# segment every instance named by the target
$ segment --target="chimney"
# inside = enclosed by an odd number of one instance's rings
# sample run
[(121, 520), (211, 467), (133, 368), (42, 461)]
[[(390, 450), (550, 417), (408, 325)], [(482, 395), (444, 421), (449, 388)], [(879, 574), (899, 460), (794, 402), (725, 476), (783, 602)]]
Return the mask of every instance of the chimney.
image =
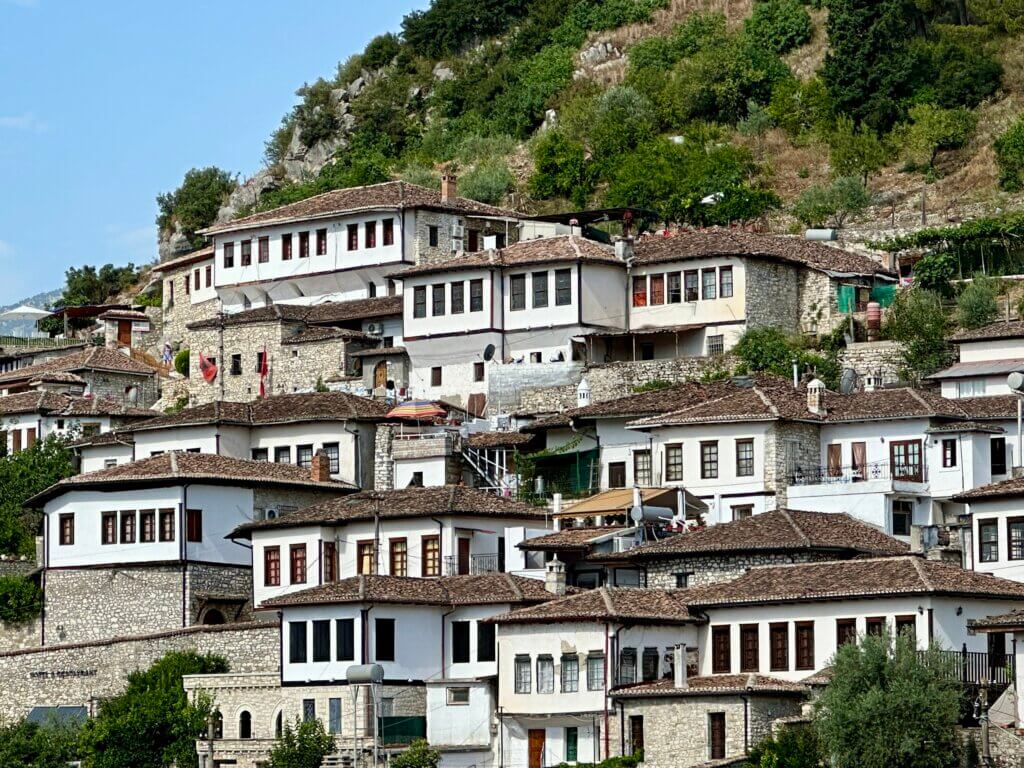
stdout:
[(441, 177), (441, 201), (446, 202), (457, 196), (457, 176), (452, 170), (445, 170)]
[(633, 250), (634, 242), (632, 237), (626, 237), (615, 239), (615, 254), (618, 259), (627, 263), (632, 261), (633, 257)]
[(687, 664), (687, 654), (685, 644), (679, 644), (674, 646), (673, 651), (673, 680), (675, 689), (688, 689)]
[(580, 227), (579, 222), (576, 218), (572, 218), (569, 222), (569, 234), (575, 236), (579, 236), (582, 232)]
[(826, 411), (825, 396), (826, 388), (823, 382), (819, 379), (815, 378), (807, 385), (807, 409), (812, 413), (819, 415), (824, 415)]
[(566, 572), (565, 565), (556, 556), (546, 564), (545, 587), (547, 591), (557, 596), (564, 596), (566, 593)]
[(330, 462), (328, 457), (324, 450), (320, 449), (315, 454), (312, 460), (310, 469), (311, 481), (323, 483), (331, 481), (330, 470)]
[(577, 387), (577, 407), (582, 408), (591, 405), (591, 392), (589, 384), (584, 376)]

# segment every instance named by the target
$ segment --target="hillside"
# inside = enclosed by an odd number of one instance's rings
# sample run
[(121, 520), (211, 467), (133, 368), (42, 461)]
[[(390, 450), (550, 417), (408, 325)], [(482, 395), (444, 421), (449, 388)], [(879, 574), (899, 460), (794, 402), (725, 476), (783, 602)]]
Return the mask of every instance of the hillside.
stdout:
[[(48, 290), (15, 302), (9, 305), (0, 306), (0, 313), (21, 305), (26, 305), (38, 308), (48, 308), (62, 294), (60, 289)], [(0, 335), (14, 335), (23, 336), (28, 335), (36, 329), (32, 321), (9, 321), (0, 321)]]
[(458, 168), (461, 194), (531, 212), (599, 205), (638, 205), (655, 210), (660, 220), (697, 225), (741, 223), (783, 233), (814, 225), (843, 225), (849, 242), (870, 242), (913, 229), (997, 214), (1020, 206), (1024, 164), (1024, 123), (1018, 122), (1024, 100), (1024, 14), (993, 0), (834, 0), (806, 5), (793, 0), (438, 0), (404, 19), (402, 31), (377, 37), (329, 75), (298, 90), (299, 101), (266, 144), (265, 170), (238, 185), (219, 169), (204, 169), (171, 196), (161, 196), (164, 255), (196, 245), (195, 230), (208, 223), (297, 200), (330, 189), (398, 178), (436, 186), (443, 164)]

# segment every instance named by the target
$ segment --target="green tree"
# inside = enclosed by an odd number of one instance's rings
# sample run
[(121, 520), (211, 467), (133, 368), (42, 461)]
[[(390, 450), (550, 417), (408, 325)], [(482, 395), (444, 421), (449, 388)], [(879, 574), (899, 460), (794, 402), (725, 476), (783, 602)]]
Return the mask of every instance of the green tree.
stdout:
[(865, 636), (860, 642), (841, 645), (834, 656), (832, 679), (815, 706), (815, 725), (824, 750), (834, 768), (954, 768), (958, 766), (962, 747), (957, 732), (961, 693), (957, 664), (933, 646), (922, 654), (917, 652), (913, 638), (904, 634), (892, 641), (887, 634), (882, 636)]
[(190, 351), (187, 347), (178, 351), (174, 358), (173, 362), (175, 371), (187, 378), (189, 376), (190, 368)]
[(963, 328), (973, 329), (987, 325), (994, 321), (999, 315), (999, 308), (997, 300), (1001, 287), (1000, 282), (993, 278), (977, 276), (964, 287), (957, 298), (957, 322)]
[(42, 591), (35, 581), (19, 576), (2, 576), (0, 580), (0, 621), (11, 624), (17, 624), (26, 622), (40, 615), (43, 604), (43, 596)]
[(74, 458), (66, 440), (55, 434), (51, 434), (46, 438), (19, 452), (0, 458), (0, 551), (35, 557), (34, 535), (38, 521), (38, 516), (28, 514), (24, 508), (27, 500), (60, 480), (75, 474)]
[(904, 149), (908, 159), (914, 166), (928, 168), (933, 166), (937, 156), (940, 151), (963, 147), (971, 137), (976, 124), (976, 116), (965, 108), (946, 109), (929, 104), (918, 104), (909, 110), (910, 123), (904, 126)]
[(745, 21), (745, 31), (753, 38), (760, 41), (778, 53), (783, 54), (810, 41), (813, 33), (811, 18), (803, 4), (797, 0), (760, 0), (754, 4), (752, 16)]
[(203, 244), (203, 238), (197, 232), (213, 223), (220, 208), (236, 186), (236, 180), (229, 172), (213, 166), (200, 169), (194, 168), (186, 173), (181, 185), (175, 191), (158, 195), (157, 202), (159, 211), (156, 223), (161, 230), (168, 231), (178, 224), (193, 246), (199, 249)]
[(952, 254), (942, 251), (933, 251), (922, 257), (914, 266), (913, 272), (915, 284), (923, 289), (935, 292), (946, 298), (952, 295), (952, 287), (950, 282), (957, 273), (957, 262)]
[(78, 757), (78, 745), (79, 725), (75, 723), (64, 723), (56, 721), (39, 724), (23, 719), (0, 727), (0, 766), (26, 768), (65, 768)]
[(972, 15), (980, 21), (1012, 35), (1024, 32), (1024, 0), (967, 0), (968, 9)]
[(593, 186), (592, 173), (586, 158), (586, 150), (582, 142), (572, 139), (562, 129), (552, 129), (543, 133), (534, 144), (533, 155), (535, 170), (529, 182), (529, 188), (532, 195), (542, 199), (561, 197), (568, 198), (578, 207), (585, 206)]
[(437, 768), (440, 761), (441, 755), (439, 751), (430, 748), (428, 742), (423, 739), (416, 739), (409, 748), (392, 759), (390, 768)]
[(840, 177), (859, 177), (863, 185), (867, 185), (869, 175), (883, 168), (889, 158), (889, 152), (885, 144), (875, 131), (866, 126), (856, 126), (853, 120), (847, 116), (843, 115), (837, 118), (833, 129), (827, 132), (826, 140), (829, 147), (830, 164), (833, 173)]
[(223, 658), (211, 655), (201, 655), (191, 652), (170, 652), (147, 669), (129, 673), (126, 690), (119, 695), (104, 701), (96, 718), (87, 722), (82, 734), (83, 768), (166, 768), (172, 765), (181, 768), (198, 765), (194, 741), (205, 733), (212, 706), (208, 700), (189, 701), (182, 685), (183, 675), (227, 672), (227, 665)]
[(797, 219), (808, 226), (822, 226), (827, 224), (841, 228), (849, 217), (858, 215), (870, 204), (871, 198), (866, 188), (858, 178), (844, 177), (835, 180), (827, 186), (813, 185), (805, 190), (793, 206), (792, 212)]
[(495, 157), (479, 163), (463, 174), (459, 180), (459, 194), (464, 197), (486, 203), (495, 205), (501, 202), (515, 183), (515, 179), (511, 173), (505, 160), (499, 157)]
[(630, 151), (654, 136), (656, 132), (656, 114), (648, 99), (629, 86), (618, 86), (607, 91), (597, 99), (593, 123), (589, 133), (591, 153), (602, 164), (614, 164), (620, 155)]
[(898, 291), (893, 302), (887, 310), (883, 327), (883, 334), (887, 339), (900, 342), (903, 348), (901, 355), (901, 374), (905, 379), (916, 382), (948, 365), (951, 359), (952, 351), (947, 340), (950, 331), (948, 318), (938, 294), (921, 288)]
[(333, 737), (325, 731), (322, 722), (318, 719), (301, 721), (297, 718), (294, 724), (285, 723), (282, 735), (270, 752), (270, 768), (320, 768), (325, 756), (331, 753), (334, 745)]
[(501, 33), (517, 18), (523, 14), (529, 4), (524, 0), (434, 0), (426, 10), (412, 12), (402, 21), (403, 39), (419, 55), (434, 59), (458, 52), (465, 47), (487, 37)]
[(390, 33), (386, 33), (373, 38), (367, 45), (361, 57), (361, 66), (371, 71), (380, 69), (390, 64), (401, 51), (401, 42), (397, 35)]
[[(107, 264), (98, 269), (90, 265), (79, 268), (69, 267), (65, 274), (65, 285), (60, 298), (55, 302), (55, 306), (68, 307), (95, 304), (102, 304), (131, 287), (137, 282), (140, 272), (130, 263), (122, 267)], [(53, 334), (64, 331), (63, 320), (50, 317), (45, 319), (38, 325), (43, 331)], [(90, 318), (78, 319), (72, 318), (69, 323), (71, 328), (76, 329), (86, 328), (93, 324), (94, 320)]]
[(996, 139), (993, 145), (1000, 174), (1000, 186), (1009, 191), (1018, 191), (1024, 188), (1024, 116), (1021, 116), (1004, 132)]
[(825, 87), (820, 77), (813, 77), (805, 83), (794, 77), (786, 77), (778, 81), (773, 88), (767, 110), (775, 125), (781, 127), (792, 137), (797, 137), (806, 132), (819, 127), (827, 134), (833, 121), (833, 106)]
[(821, 768), (824, 758), (816, 733), (812, 728), (796, 727), (783, 727), (772, 736), (765, 739), (753, 747), (748, 755), (747, 768)]

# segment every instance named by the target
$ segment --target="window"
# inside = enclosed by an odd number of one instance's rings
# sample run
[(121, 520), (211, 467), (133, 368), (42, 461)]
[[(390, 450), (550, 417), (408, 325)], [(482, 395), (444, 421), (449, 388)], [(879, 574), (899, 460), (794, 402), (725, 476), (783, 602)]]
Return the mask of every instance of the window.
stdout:
[(377, 573), (375, 551), (375, 542), (371, 540), (357, 542), (357, 574), (373, 574)]
[(275, 463), (291, 464), (291, 450), (290, 446), (278, 446), (274, 448), (274, 459)]
[(437, 225), (432, 225), (428, 227), (428, 242), (430, 247), (437, 247), (439, 243), (439, 229)]
[(241, 375), (242, 371), (242, 361), (241, 354), (231, 354), (230, 363), (230, 375), (235, 376)]
[(702, 479), (712, 479), (718, 477), (718, 445), (717, 441), (702, 441), (700, 446), (701, 450), (701, 475)]
[(462, 281), (451, 283), (451, 314), (462, 314), (465, 310), (465, 291), (464, 289), (465, 283)]
[(316, 231), (316, 255), (320, 256), (322, 255), (326, 255), (327, 251), (327, 228), (321, 228)]
[(881, 636), (885, 634), (885, 629), (886, 621), (884, 617), (868, 617), (865, 621), (867, 635), (876, 636)]
[(269, 237), (260, 237), (258, 240), (258, 263), (265, 263), (269, 262)]
[(224, 243), (223, 252), (223, 265), (225, 269), (233, 268), (234, 264), (234, 242)]
[(107, 469), (118, 465), (117, 459), (113, 459), (107, 458), (109, 459), (104, 459), (104, 468)]
[(251, 451), (251, 459), (254, 461), (268, 461), (269, 459), (268, 448), (253, 448)]
[(364, 232), (364, 238), (365, 248), (375, 248), (376, 246), (377, 233), (375, 221), (370, 221), (365, 223)]
[(264, 586), (280, 586), (280, 546), (266, 546), (263, 551), (264, 569)]
[(916, 617), (912, 615), (895, 616), (895, 625), (896, 635), (906, 635), (912, 638), (916, 638)]
[(414, 288), (413, 295), (413, 312), (414, 318), (422, 318), (426, 317), (426, 286), (419, 286)]
[(473, 367), (473, 382), (482, 382), (485, 378), (485, 364), (482, 362), (474, 362)]
[(166, 542), (173, 541), (175, 536), (175, 519), (173, 510), (160, 510), (160, 542)]
[(1007, 519), (1008, 560), (1024, 560), (1024, 518), (1018, 517)]
[(740, 671), (746, 673), (755, 673), (759, 671), (759, 624), (746, 624), (740, 626)]
[(254, 373), (262, 373), (266, 352), (262, 351), (258, 351), (256, 354)]
[(650, 450), (638, 450), (633, 452), (633, 476), (634, 484), (641, 486), (648, 486), (652, 485), (652, 473), (651, 454)]
[(316, 719), (316, 708), (314, 699), (302, 699), (302, 721), (307, 722), (312, 721)]
[(493, 662), (496, 658), (496, 632), (495, 634), (496, 625), (479, 621), (477, 623), (477, 662)]
[(313, 628), (313, 649), (312, 660), (315, 662), (325, 662), (330, 660), (330, 620), (315, 620), (312, 622)]
[(74, 545), (74, 513), (68, 513), (59, 515), (59, 541), (60, 545)]
[(561, 665), (560, 684), (562, 693), (573, 693), (578, 692), (579, 676), (579, 658), (574, 654), (568, 654), (561, 657)]
[(716, 298), (716, 269), (705, 269), (701, 271), (702, 281), (702, 298), (705, 300), (712, 300)]
[(644, 747), (644, 719), (642, 715), (631, 715), (629, 719), (629, 746), (631, 754), (636, 754), (643, 751)]
[(296, 447), (296, 462), (297, 466), (305, 468), (310, 468), (312, 464), (313, 454), (313, 445), (300, 445)]
[(515, 693), (520, 694), (526, 694), (531, 693), (532, 687), (531, 664), (529, 655), (516, 655), (514, 662), (514, 679)]
[(753, 516), (753, 504), (744, 504), (742, 505), (735, 505), (731, 507), (732, 519), (734, 521), (745, 519)]
[(289, 659), (290, 663), (306, 663), (307, 659), (307, 623), (304, 621), (294, 621), (289, 623)]
[(186, 541), (196, 543), (202, 541), (202, 532), (203, 528), (202, 519), (202, 510), (198, 509), (190, 509), (186, 511)]
[(333, 734), (341, 733), (342, 719), (342, 715), (341, 698), (333, 697), (328, 699), (328, 733)]
[(140, 541), (143, 543), (151, 543), (156, 541), (156, 527), (155, 510), (144, 510), (140, 512)]
[(446, 284), (432, 285), (432, 316), (436, 317), (445, 315)]
[(796, 662), (795, 669), (800, 670), (813, 670), (815, 663), (814, 634), (814, 622), (796, 622), (795, 626)]
[(451, 621), (452, 639), (452, 663), (466, 663), (470, 662), (470, 621)]
[(850, 643), (856, 643), (856, 620), (851, 618), (849, 619), (836, 619), (836, 625), (837, 647)]
[(913, 501), (901, 499), (892, 500), (892, 536), (910, 536), (913, 516)]
[(736, 440), (736, 475), (742, 477), (754, 476), (754, 448), (752, 439)]
[(194, 288), (197, 292), (201, 287), (200, 270), (196, 268), (193, 272)]
[(770, 650), (770, 671), (788, 671), (789, 667), (788, 644), (788, 623), (772, 623), (769, 628)]
[(1006, 441), (1004, 437), (993, 437), (990, 441), (990, 446), (991, 458), (990, 462), (992, 475), (1003, 475), (1007, 474), (1006, 448)]
[(333, 541), (322, 541), (321, 559), (322, 583), (330, 583), (336, 581), (338, 571), (337, 544)]
[(566, 727), (564, 730), (565, 754), (565, 762), (576, 762), (578, 759), (578, 727)]
[(664, 289), (665, 285), (664, 281), (666, 277), (662, 274), (657, 275), (652, 275), (650, 279), (650, 306), (661, 305), (665, 303)]
[(387, 661), (391, 662), (395, 661), (395, 619), (389, 618), (377, 618), (375, 621), (375, 661)]
[(337, 649), (336, 650), (336, 660), (341, 661), (351, 661), (355, 659), (354, 624), (354, 619), (350, 618), (344, 618), (335, 620)]
[(534, 308), (543, 308), (548, 306), (548, 273), (544, 271), (532, 273), (533, 305)]
[(677, 272), (672, 272), (667, 275), (668, 304), (680, 303), (682, 298), (681, 291), (681, 273)]
[(686, 302), (695, 302), (699, 299), (698, 284), (698, 272), (695, 270), (688, 270), (684, 272), (684, 298)]
[(117, 540), (117, 512), (104, 512), (102, 515), (102, 523), (101, 540), (102, 544), (115, 544)]
[(442, 386), (442, 367), (437, 366), (431, 368), (431, 386), (436, 387)]
[(731, 266), (725, 266), (720, 268), (719, 273), (719, 296), (722, 298), (731, 298), (733, 295), (733, 271)]
[(708, 755), (710, 760), (720, 760), (725, 759), (726, 753), (726, 720), (724, 712), (712, 712), (708, 714)]
[(543, 357), (542, 352), (536, 351), (538, 352), (530, 352), (530, 363), (543, 363)]
[(622, 488), (626, 487), (626, 462), (611, 462), (608, 466), (608, 488)]
[(302, 584), (306, 583), (306, 544), (292, 544), (290, 547), (290, 584)]
[(525, 287), (526, 281), (526, 275), (514, 275), (510, 277), (510, 310), (515, 311), (526, 309)]
[(241, 243), (241, 266), (251, 266), (251, 248), (252, 244), (251, 240), (243, 240)]
[(985, 395), (985, 380), (969, 380), (962, 380), (957, 382), (957, 397), (961, 398), (979, 396)]
[(205, 280), (205, 286), (208, 288), (212, 286), (212, 266), (209, 265), (204, 268)]
[(390, 246), (394, 244), (394, 220), (389, 218), (382, 221), (382, 242), (384, 246)]
[(324, 443), (322, 448), (329, 461), (329, 473), (333, 475), (340, 473), (340, 451), (338, 443)]
[(916, 440), (912, 441), (894, 441), (890, 443), (890, 458), (891, 470), (893, 479), (921, 482), (922, 478), (922, 468), (921, 441)]
[(407, 549), (407, 542), (405, 538), (397, 539), (389, 539), (389, 559), (390, 575), (395, 576), (407, 576), (407, 571), (408, 556)]
[(447, 705), (452, 706), (464, 706), (469, 704), (470, 690), (468, 687), (450, 687), (446, 689), (446, 697)]
[(242, 711), (239, 716), (239, 739), (252, 739), (252, 719), (251, 714), (247, 711)]
[(348, 224), (346, 230), (346, 246), (348, 251), (354, 251), (358, 249), (358, 224)]
[(631, 684), (636, 682), (637, 663), (637, 655), (636, 648), (627, 648), (620, 649), (618, 670), (617, 685), (624, 685)]
[(658, 679), (660, 654), (658, 648), (654, 647), (648, 647), (644, 649), (642, 657), (642, 680), (646, 682)]
[(731, 672), (731, 629), (729, 625), (712, 627), (711, 631), (712, 639), (712, 671), (716, 674), (727, 674)]
[(639, 275), (632, 278), (632, 307), (643, 307), (647, 306), (647, 275)]
[(942, 466), (946, 468), (957, 467), (957, 440), (954, 438), (942, 439)]
[(479, 251), (479, 231), (470, 229), (466, 230), (467, 240), (467, 245), (466, 250), (469, 252), (475, 252)]
[(724, 336), (719, 334), (720, 335), (709, 335), (706, 337), (707, 351), (707, 355), (720, 355), (724, 353)]
[(438, 535), (423, 536), (421, 540), (421, 575), (424, 577), (439, 576), (440, 572), (440, 543)]
[(667, 482), (678, 482), (683, 480), (683, 452), (681, 444), (665, 445), (665, 478)]
[(537, 693), (542, 694), (547, 694), (554, 693), (554, 667), (553, 658), (548, 655), (540, 655), (537, 660)]
[(282, 235), (281, 241), (282, 245), (282, 260), (291, 260), (293, 255), (292, 246), (292, 233), (287, 233)]
[(560, 269), (555, 271), (555, 302), (556, 306), (566, 306), (571, 304), (571, 269)]
[(691, 572), (678, 572), (674, 574), (676, 588), (687, 588), (689, 585), (689, 577), (693, 575)]
[(483, 283), (482, 279), (470, 280), (470, 312), (477, 312), (483, 310)]
[(310, 254), (309, 245), (309, 231), (299, 232), (299, 258), (308, 258)]
[(587, 689), (591, 691), (603, 689), (605, 681), (605, 658), (603, 653), (591, 653), (587, 659)]

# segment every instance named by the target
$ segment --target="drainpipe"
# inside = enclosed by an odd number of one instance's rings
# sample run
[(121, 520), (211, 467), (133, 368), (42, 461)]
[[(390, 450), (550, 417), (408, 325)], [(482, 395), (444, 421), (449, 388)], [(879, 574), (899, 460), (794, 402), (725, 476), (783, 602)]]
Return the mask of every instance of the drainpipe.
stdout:
[[(342, 430), (347, 433), (353, 435), (354, 439), (355, 473), (355, 484), (361, 488), (364, 487), (362, 472), (362, 466), (360, 448), (360, 433), (356, 430), (348, 429), (347, 420), (342, 422)], [(340, 447), (339, 449), (339, 473), (340, 471)]]
[(445, 644), (446, 640), (445, 621), (448, 616), (455, 612), (455, 608), (442, 614), (441, 621), (441, 680), (446, 679), (446, 663)]
[[(443, 568), (443, 535), (444, 525), (442, 521), (436, 518), (432, 517), (430, 519), (438, 524), (438, 570), (439, 568), (438, 576), (444, 575), (441, 572)], [(424, 555), (421, 552), (421, 562)]]
[(182, 499), (179, 511), (179, 526), (178, 531), (180, 556), (182, 563), (182, 594), (181, 599), (182, 627), (187, 627), (187, 571), (188, 567), (187, 544), (187, 531), (186, 527), (188, 503), (188, 493), (189, 483), (182, 485)]

